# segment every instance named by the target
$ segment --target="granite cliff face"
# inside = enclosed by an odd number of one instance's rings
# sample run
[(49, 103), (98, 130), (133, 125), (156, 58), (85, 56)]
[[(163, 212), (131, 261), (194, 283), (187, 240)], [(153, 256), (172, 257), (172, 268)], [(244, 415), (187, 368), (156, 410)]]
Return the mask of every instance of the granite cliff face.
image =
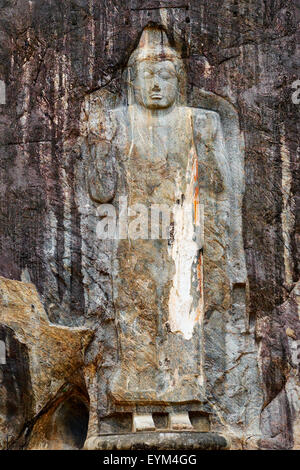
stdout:
[[(101, 426), (111, 432), (118, 426), (130, 430), (130, 415), (124, 407), (121, 421), (107, 417), (108, 398), (107, 385), (120, 354), (111, 279), (113, 271), (109, 242), (98, 240), (95, 230), (99, 218), (88, 188), (88, 150), (84, 143), (84, 121), (90, 119), (94, 109), (115, 108), (126, 99), (124, 72), (128, 59), (137, 46), (143, 30), (149, 23), (163, 26), (171, 43), (180, 46), (186, 73), (186, 102), (189, 107), (220, 111), (217, 99), (228, 104), (229, 122), (236, 120), (244, 142), (244, 189), (241, 233), (248, 277), (233, 288), (233, 307), (223, 313), (212, 307), (206, 311), (204, 321), (209, 408), (203, 409), (202, 431), (210, 430), (204, 413), (210, 414), (210, 429), (230, 436), (232, 448), (290, 449), (300, 447), (299, 353), (297, 347), (299, 336), (299, 224), (297, 206), (299, 140), (299, 106), (292, 101), (292, 83), (299, 78), (299, 32), (299, 6), (296, 1), (174, 0), (108, 1), (85, 0), (63, 1), (2, 1), (1, 6), (0, 30), (1, 35), (0, 78), (6, 85), (6, 104), (0, 105), (1, 173), (0, 231), (1, 235), (0, 271), (1, 281), (0, 340), (5, 343), (5, 357), (0, 360), (0, 448), (81, 448), (86, 438), (99, 434)], [(210, 304), (226, 302), (218, 299), (222, 279), (217, 275), (210, 282)], [(196, 425), (198, 410), (190, 410), (191, 424)], [(155, 420), (164, 419), (160, 410)], [(84, 118), (87, 105), (89, 116)]]

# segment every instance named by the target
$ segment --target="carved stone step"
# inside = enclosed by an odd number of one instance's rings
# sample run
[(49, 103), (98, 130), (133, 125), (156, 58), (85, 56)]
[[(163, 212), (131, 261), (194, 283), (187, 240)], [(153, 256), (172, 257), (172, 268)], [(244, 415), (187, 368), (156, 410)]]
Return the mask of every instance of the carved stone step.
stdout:
[(155, 425), (152, 416), (152, 414), (133, 414), (133, 432), (148, 431), (154, 431), (155, 429)]
[(193, 430), (193, 427), (190, 421), (189, 416), (187, 412), (183, 412), (185, 413), (170, 413), (169, 416), (169, 428), (173, 430), (180, 430), (178, 431), (185, 430)]

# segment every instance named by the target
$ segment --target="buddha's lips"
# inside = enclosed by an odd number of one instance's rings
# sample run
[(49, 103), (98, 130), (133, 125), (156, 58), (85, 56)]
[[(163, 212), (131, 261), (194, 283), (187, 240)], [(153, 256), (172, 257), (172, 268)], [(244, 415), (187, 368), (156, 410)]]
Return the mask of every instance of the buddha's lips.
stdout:
[(161, 99), (162, 97), (162, 95), (156, 93), (152, 93), (154, 94), (151, 94), (151, 98), (154, 99)]

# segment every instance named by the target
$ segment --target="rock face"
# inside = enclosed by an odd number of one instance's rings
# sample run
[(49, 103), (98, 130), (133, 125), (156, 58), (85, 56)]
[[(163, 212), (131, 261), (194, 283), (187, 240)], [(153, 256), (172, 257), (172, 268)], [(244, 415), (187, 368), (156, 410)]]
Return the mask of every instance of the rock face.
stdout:
[[(6, 104), (0, 104), (1, 152), (1, 243), (0, 266), (1, 281), (0, 344), (5, 343), (5, 360), (0, 361), (0, 448), (81, 448), (85, 440), (106, 432), (131, 432), (132, 414), (152, 413), (155, 429), (165, 428), (164, 419), (174, 411), (165, 396), (156, 411), (132, 398), (133, 407), (127, 408), (126, 397), (112, 393), (118, 370), (133, 377), (137, 366), (131, 353), (141, 344), (142, 368), (153, 361), (158, 337), (154, 318), (157, 300), (169, 299), (175, 282), (171, 264), (155, 254), (145, 240), (135, 240), (131, 246), (138, 259), (134, 260), (124, 239), (115, 252), (111, 240), (100, 240), (96, 233), (99, 201), (109, 203), (115, 195), (114, 176), (125, 180), (131, 202), (143, 202), (140, 197), (150, 179), (154, 204), (156, 178), (164, 181), (157, 198), (172, 198), (173, 173), (159, 175), (159, 168), (141, 166), (138, 150), (133, 165), (116, 171), (117, 154), (111, 144), (115, 122), (118, 135), (126, 131), (126, 115), (117, 109), (129, 107), (126, 65), (147, 24), (162, 26), (173, 49), (180, 51), (186, 73), (184, 107), (217, 116), (233, 165), (233, 185), (238, 184), (237, 153), (244, 153), (244, 195), (240, 192), (241, 212), (236, 231), (243, 251), (238, 270), (231, 269), (228, 259), (238, 259), (231, 236), (223, 242), (219, 223), (204, 214), (203, 282), (204, 300), (200, 332), (197, 337), (203, 345), (203, 376), (205, 380), (205, 405), (176, 409), (177, 414), (187, 413), (193, 428), (222, 433), (230, 437), (232, 448), (292, 449), (300, 447), (299, 414), (299, 306), (298, 223), (296, 207), (299, 106), (292, 101), (292, 83), (300, 77), (296, 67), (300, 55), (296, 45), (299, 10), (293, 1), (176, 1), (34, 1), (1, 1), (1, 38), (0, 79), (6, 83)], [(171, 372), (180, 366), (180, 355), (186, 371), (188, 351), (183, 335), (174, 334), (173, 328), (190, 335), (189, 325), (173, 317), (169, 325)], [(91, 187), (91, 159), (96, 162), (99, 133), (108, 141), (104, 168), (106, 197), (98, 199)], [(139, 340), (125, 328), (135, 314), (128, 309), (135, 291), (135, 305), (144, 312)], [(186, 144), (178, 135), (188, 135), (186, 131), (166, 132), (168, 152)], [(178, 404), (194, 380), (188, 373), (185, 384), (180, 380), (172, 392)], [(138, 119), (133, 129), (148, 133), (151, 125)], [(164, 292), (147, 297), (161, 281), (166, 280)], [(210, 167), (211, 182), (218, 182), (219, 175)], [(127, 319), (120, 323), (123, 304)], [(162, 159), (162, 151), (151, 155)], [(116, 300), (115, 286), (121, 294)]]
[(75, 443), (72, 439), (72, 427), (68, 420), (78, 421), (77, 425), (80, 429), (80, 420), (77, 416), (79, 408), (86, 417), (84, 436), (86, 435), (88, 422), (88, 398), (85, 385), (83, 369), (84, 361), (84, 352), (93, 334), (82, 327), (72, 328), (51, 324), (48, 319), (33, 285), (0, 278), (1, 306), (0, 318), (1, 330), (1, 340), (5, 345), (4, 355), (1, 368), (1, 433), (2, 447), (21, 444), (35, 449), (60, 448), (76, 448), (76, 430), (74, 434)]

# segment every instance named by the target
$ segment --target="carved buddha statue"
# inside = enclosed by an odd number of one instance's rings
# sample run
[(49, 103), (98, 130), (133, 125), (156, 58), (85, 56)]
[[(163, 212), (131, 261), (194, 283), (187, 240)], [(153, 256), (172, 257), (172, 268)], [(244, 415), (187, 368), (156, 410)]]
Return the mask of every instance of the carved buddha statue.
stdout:
[(136, 412), (138, 408), (149, 416), (140, 428), (152, 429), (151, 413), (164, 407), (175, 417), (172, 425), (174, 429), (192, 429), (187, 412), (191, 409), (202, 410), (206, 400), (204, 360), (205, 348), (203, 330), (206, 312), (227, 312), (230, 306), (230, 276), (228, 268), (228, 240), (230, 236), (230, 209), (232, 205), (232, 178), (219, 115), (213, 111), (184, 105), (185, 74), (183, 64), (178, 52), (171, 47), (164, 31), (156, 28), (145, 28), (137, 48), (132, 54), (127, 65), (128, 91), (128, 104), (104, 113), (99, 126), (99, 136), (92, 146), (89, 173), (89, 196), (99, 204), (112, 203), (120, 217), (122, 210), (119, 206), (120, 198), (126, 199), (129, 219), (145, 207), (150, 209), (163, 206), (173, 208), (167, 237), (151, 238), (151, 228), (146, 217), (146, 226), (139, 227), (135, 236), (130, 237), (119, 229), (112, 252), (113, 267), (112, 278), (115, 319), (119, 349), (119, 357), (107, 386), (109, 412), (122, 408)]

